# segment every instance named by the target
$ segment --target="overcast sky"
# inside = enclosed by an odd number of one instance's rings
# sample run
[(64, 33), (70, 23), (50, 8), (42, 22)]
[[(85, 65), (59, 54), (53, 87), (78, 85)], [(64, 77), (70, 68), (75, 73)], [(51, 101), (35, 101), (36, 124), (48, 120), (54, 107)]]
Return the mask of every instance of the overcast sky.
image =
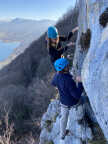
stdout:
[(76, 0), (0, 0), (0, 19), (9, 19), (16, 18), (21, 18), (38, 19), (36, 20), (43, 19), (49, 19), (56, 20), (62, 16), (68, 9), (74, 6)]

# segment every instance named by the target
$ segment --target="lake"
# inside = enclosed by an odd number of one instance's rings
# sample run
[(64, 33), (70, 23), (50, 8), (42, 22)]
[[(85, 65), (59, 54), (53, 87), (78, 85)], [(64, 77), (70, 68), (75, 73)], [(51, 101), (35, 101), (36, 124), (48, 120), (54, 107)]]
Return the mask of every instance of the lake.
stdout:
[(4, 61), (5, 60), (13, 53), (14, 49), (18, 47), (20, 44), (20, 42), (4, 42), (0, 40), (0, 61)]

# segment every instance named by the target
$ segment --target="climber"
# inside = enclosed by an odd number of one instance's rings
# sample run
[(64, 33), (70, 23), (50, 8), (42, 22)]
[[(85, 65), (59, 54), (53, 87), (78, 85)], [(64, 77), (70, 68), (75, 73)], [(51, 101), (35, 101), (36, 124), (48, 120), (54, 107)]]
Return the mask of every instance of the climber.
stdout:
[(54, 66), (57, 72), (56, 73), (51, 83), (53, 86), (57, 87), (60, 95), (61, 114), (60, 125), (60, 139), (61, 137), (62, 141), (69, 132), (69, 130), (66, 130), (67, 122), (68, 120), (69, 110), (74, 107), (78, 104), (81, 96), (81, 94), (83, 90), (82, 81), (81, 83), (81, 78), (79, 77), (76, 78), (78, 83), (78, 87), (77, 89), (76, 84), (72, 78), (72, 76), (69, 72), (69, 63), (67, 59), (65, 58), (61, 58), (57, 60), (56, 60), (54, 64)]
[(64, 41), (69, 41), (70, 39), (73, 35), (78, 29), (78, 27), (74, 28), (71, 33), (70, 31), (69, 34), (67, 37), (63, 36), (59, 36), (57, 28), (53, 26), (51, 26), (48, 28), (46, 40), (47, 40), (47, 46), (50, 57), (52, 64), (54, 64), (54, 63), (59, 57), (60, 59), (62, 55), (68, 48), (69, 47), (73, 45), (75, 45), (75, 44), (71, 42), (66, 45), (66, 47), (62, 47), (62, 46), (61, 42)]

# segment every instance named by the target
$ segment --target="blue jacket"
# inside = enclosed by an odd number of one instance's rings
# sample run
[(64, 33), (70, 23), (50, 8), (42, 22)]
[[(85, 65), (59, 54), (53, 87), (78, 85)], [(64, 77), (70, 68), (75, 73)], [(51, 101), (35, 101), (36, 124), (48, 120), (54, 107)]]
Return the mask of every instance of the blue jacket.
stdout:
[(52, 85), (57, 87), (59, 91), (60, 95), (60, 100), (61, 104), (68, 106), (72, 106), (77, 104), (78, 103), (82, 93), (83, 89), (82, 83), (78, 83), (78, 87), (77, 89), (76, 84), (72, 78), (72, 74), (71, 76), (70, 73), (56, 73), (51, 83)]

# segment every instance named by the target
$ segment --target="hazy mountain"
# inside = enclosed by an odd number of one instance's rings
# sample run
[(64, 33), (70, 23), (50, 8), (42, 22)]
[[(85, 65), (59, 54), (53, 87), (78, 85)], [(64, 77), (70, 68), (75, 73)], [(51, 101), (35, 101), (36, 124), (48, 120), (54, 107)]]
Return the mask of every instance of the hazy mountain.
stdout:
[(37, 39), (37, 37), (39, 37), (42, 33), (46, 31), (46, 30), (49, 25), (53, 25), (55, 22), (56, 21), (46, 20), (35, 20), (23, 19), (17, 18), (15, 19), (14, 19), (10, 21), (0, 21), (0, 39), (4, 40), (15, 41), (24, 41), (29, 36), (30, 39), (35, 38), (33, 39)]
[(0, 23), (0, 40), (7, 41), (5, 42), (10, 41), (21, 41), (20, 46), (15, 49), (14, 50), (12, 54), (12, 55), (9, 56), (8, 60), (6, 59), (5, 61), (1, 62), (0, 63), (0, 68), (1, 68), (5, 65), (9, 63), (10, 61), (23, 52), (24, 52), (24, 51), (30, 44), (30, 43), (40, 37), (47, 29), (50, 25), (54, 25), (55, 21), (44, 19), (46, 20), (32, 20), (28, 19), (14, 18), (16, 19), (5, 21), (1, 20)]

